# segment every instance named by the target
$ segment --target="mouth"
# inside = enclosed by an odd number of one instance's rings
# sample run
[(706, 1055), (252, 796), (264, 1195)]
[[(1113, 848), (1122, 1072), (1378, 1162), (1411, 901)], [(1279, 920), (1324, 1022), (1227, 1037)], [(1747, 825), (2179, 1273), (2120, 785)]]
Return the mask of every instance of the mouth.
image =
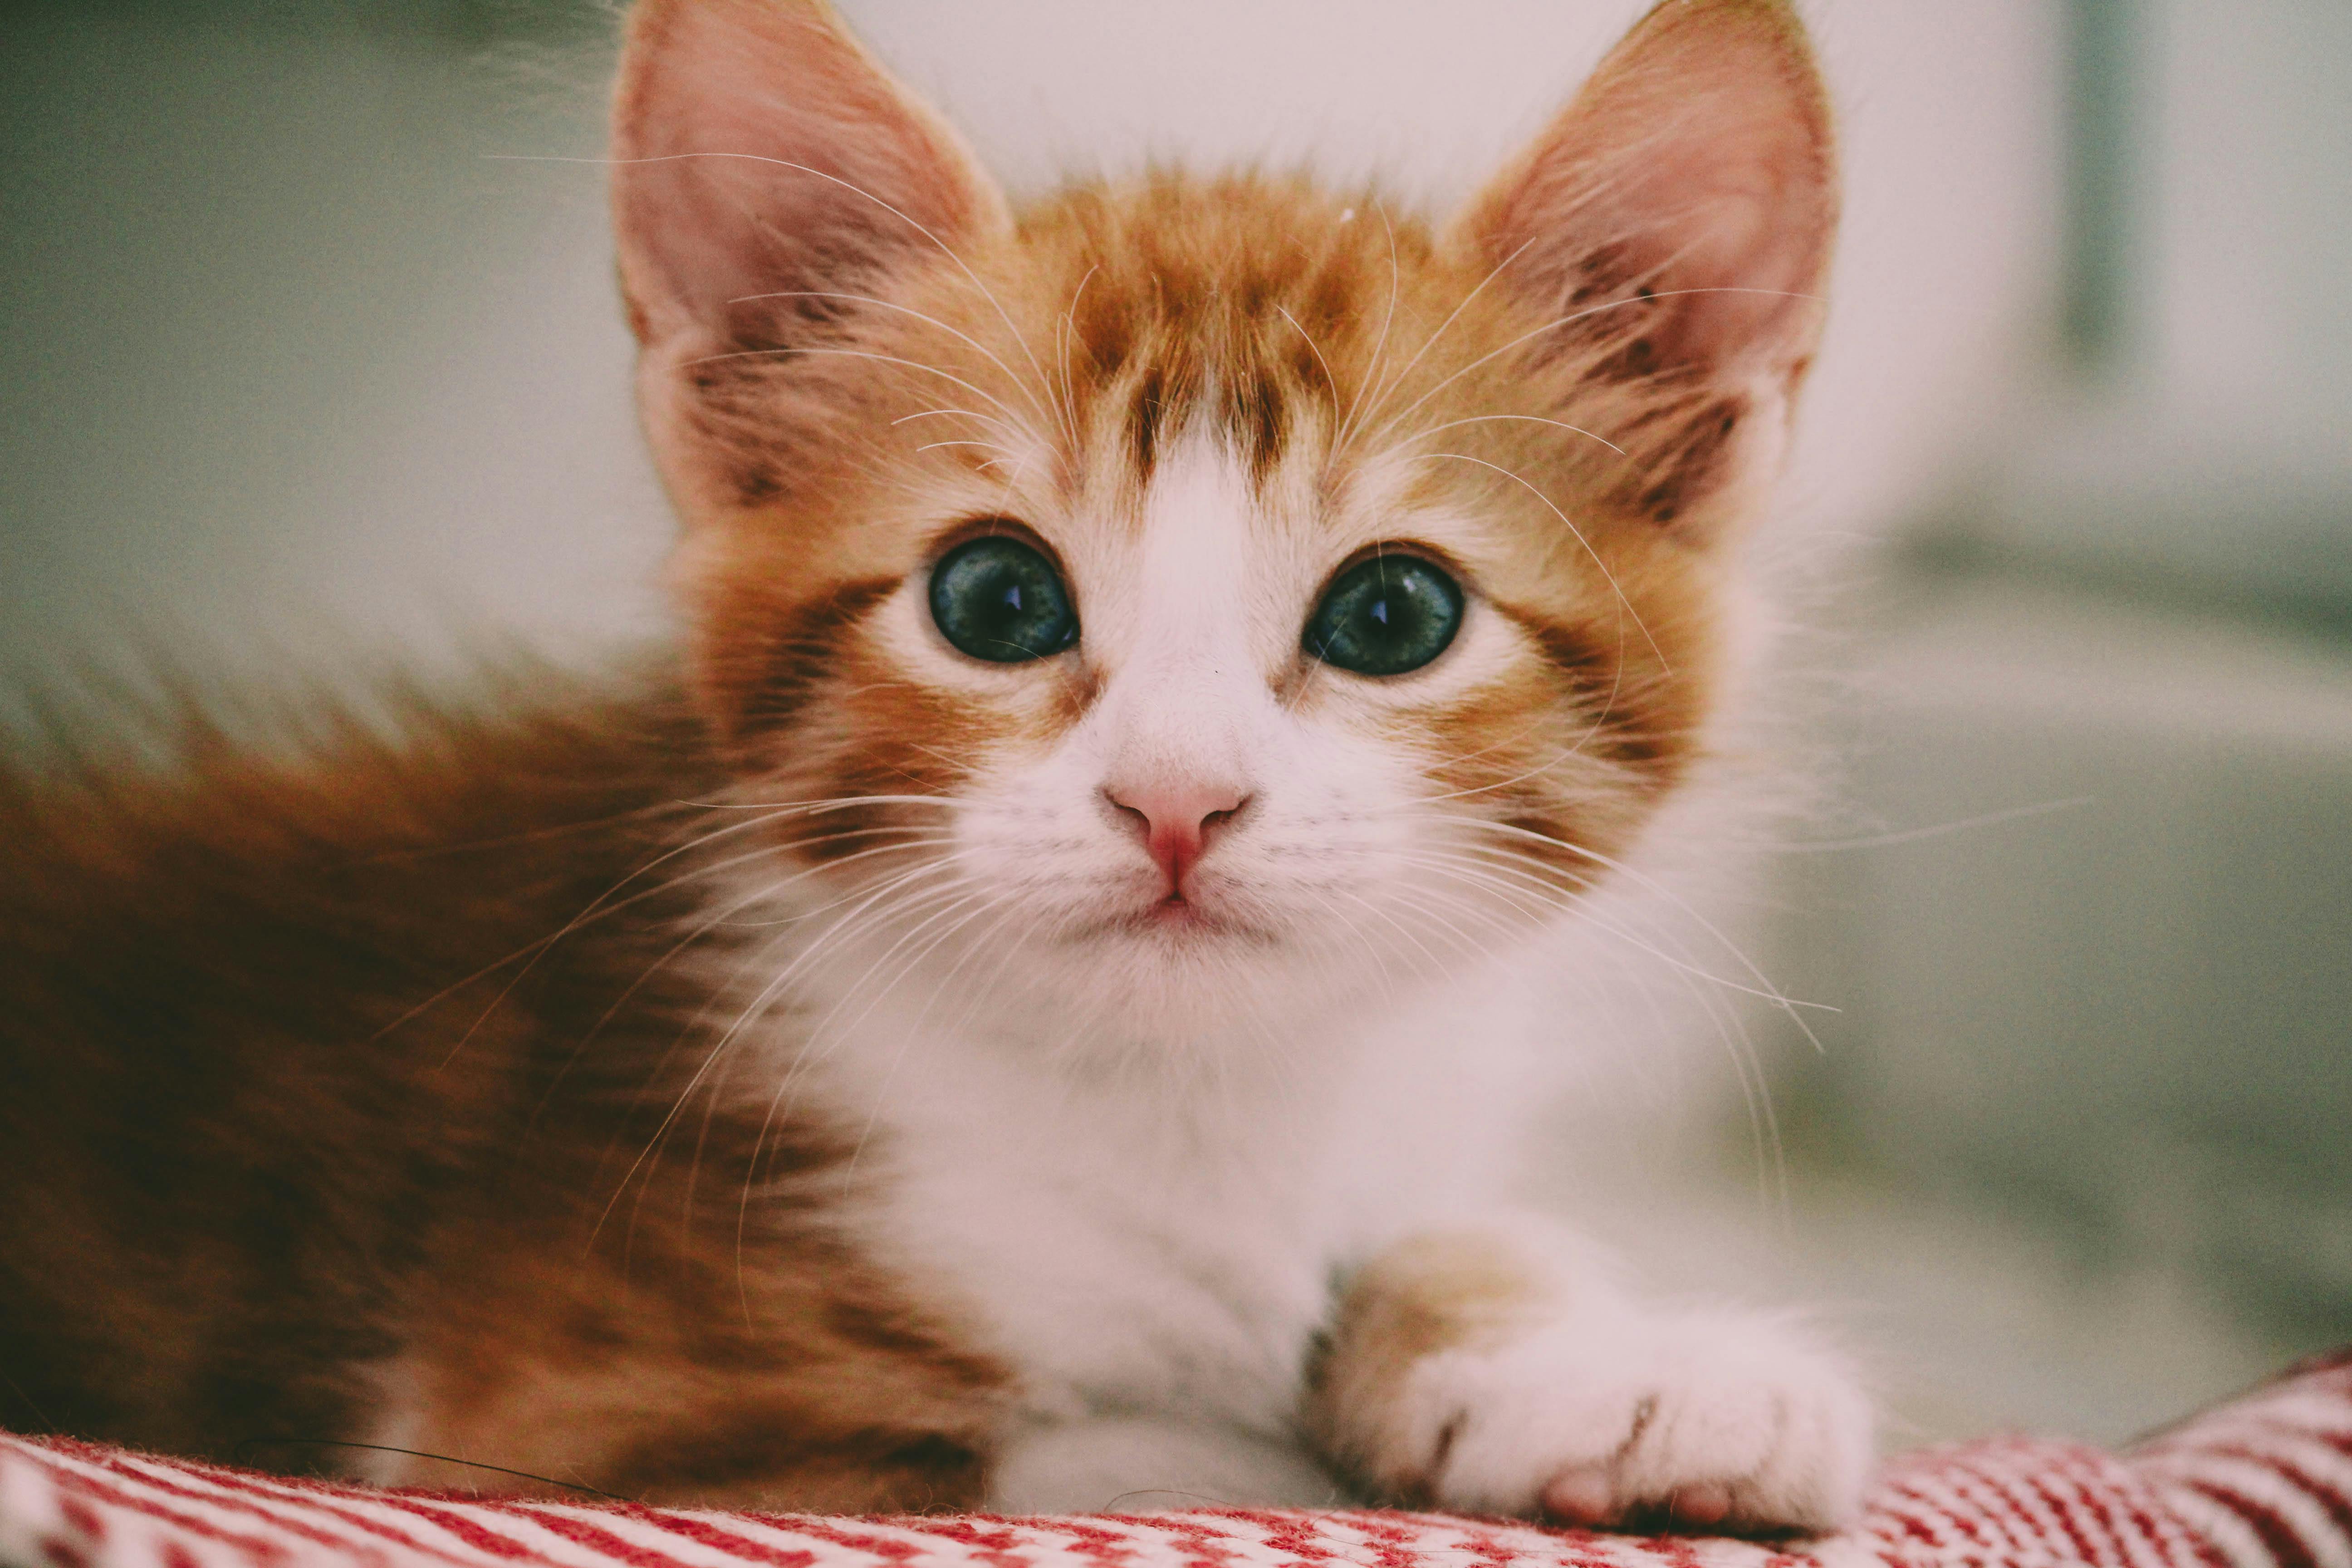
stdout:
[(1275, 939), (1271, 931), (1172, 890), (1139, 909), (1108, 919), (1096, 928), (1097, 934), (1157, 942), (1189, 945), (1215, 942), (1271, 945)]
[(1151, 931), (1217, 931), (1228, 923), (1221, 917), (1185, 899), (1181, 892), (1171, 892), (1129, 920), (1135, 929)]

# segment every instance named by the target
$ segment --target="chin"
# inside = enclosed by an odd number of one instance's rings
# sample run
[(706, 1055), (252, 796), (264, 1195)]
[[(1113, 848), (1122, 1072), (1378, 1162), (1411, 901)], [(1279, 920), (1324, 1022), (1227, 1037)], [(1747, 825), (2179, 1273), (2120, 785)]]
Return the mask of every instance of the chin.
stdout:
[[(1393, 972), (1377, 969), (1359, 944), (1319, 940), (1261, 913), (1204, 900), (1164, 900), (1066, 922), (1058, 933), (1003, 956), (1007, 975), (1026, 973), (1028, 984), (1005, 987), (1007, 1032), (1038, 1037), (1050, 1048), (1083, 1053), (1237, 1051), (1249, 1056), (1299, 1045), (1389, 995)], [(1060, 1030), (1035, 1028), (1040, 1015), (1067, 1021)]]

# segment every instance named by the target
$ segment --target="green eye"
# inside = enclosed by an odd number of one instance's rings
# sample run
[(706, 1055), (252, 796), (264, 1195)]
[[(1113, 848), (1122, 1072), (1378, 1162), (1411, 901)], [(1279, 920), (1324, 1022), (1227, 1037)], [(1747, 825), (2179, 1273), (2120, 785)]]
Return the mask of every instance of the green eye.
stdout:
[(1465, 600), (1459, 585), (1441, 569), (1416, 555), (1390, 554), (1371, 557), (1343, 572), (1330, 585), (1307, 625), (1303, 640), (1306, 652), (1326, 662), (1360, 674), (1380, 677), (1402, 674), (1427, 665), (1448, 647), (1460, 628)]
[(969, 541), (948, 552), (932, 570), (929, 600), (936, 625), (954, 647), (975, 658), (1000, 663), (1022, 662), (1058, 653), (1076, 643), (1078, 628), (1065, 585), (1052, 563), (1036, 550), (1009, 536), (987, 536)]

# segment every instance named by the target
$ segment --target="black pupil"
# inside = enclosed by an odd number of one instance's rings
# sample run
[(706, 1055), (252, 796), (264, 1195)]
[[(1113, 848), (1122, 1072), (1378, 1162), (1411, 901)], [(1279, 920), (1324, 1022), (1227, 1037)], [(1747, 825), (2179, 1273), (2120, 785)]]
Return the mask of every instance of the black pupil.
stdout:
[(1432, 563), (1414, 556), (1385, 555), (1367, 560), (1343, 572), (1328, 591), (1308, 625), (1304, 640), (1307, 651), (1326, 662), (1357, 673), (1375, 676), (1400, 675), (1427, 664), (1451, 645), (1464, 613), (1461, 590), (1450, 576)]
[(945, 555), (932, 571), (929, 597), (934, 621), (953, 646), (975, 658), (1002, 663), (1021, 662), (1058, 652), (1075, 643), (1078, 627), (1065, 588), (1053, 564), (1036, 549), (1009, 537), (991, 536), (967, 541)]

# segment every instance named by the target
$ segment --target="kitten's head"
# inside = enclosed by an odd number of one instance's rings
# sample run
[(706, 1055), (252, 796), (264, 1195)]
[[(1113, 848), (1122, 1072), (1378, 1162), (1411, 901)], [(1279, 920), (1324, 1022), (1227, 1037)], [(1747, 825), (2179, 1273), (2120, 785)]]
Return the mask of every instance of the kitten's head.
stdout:
[(1835, 204), (1828, 115), (1800, 28), (1783, 0), (1668, 0), (1642, 22), (1543, 135), (1444, 227), (1289, 179), (1161, 175), (1011, 209), (955, 135), (878, 68), (819, 0), (644, 0), (634, 16), (617, 110), (616, 210), (646, 425), (686, 528), (680, 561), (698, 690), (779, 847), (770, 881), (816, 889), (869, 983), (1074, 1038), (1160, 1039), (1265, 1025), (1276, 1009), (1328, 1010), (1543, 921), (1607, 871), (1698, 755), (1718, 680), (1729, 543), (1770, 476), (1816, 336)]

